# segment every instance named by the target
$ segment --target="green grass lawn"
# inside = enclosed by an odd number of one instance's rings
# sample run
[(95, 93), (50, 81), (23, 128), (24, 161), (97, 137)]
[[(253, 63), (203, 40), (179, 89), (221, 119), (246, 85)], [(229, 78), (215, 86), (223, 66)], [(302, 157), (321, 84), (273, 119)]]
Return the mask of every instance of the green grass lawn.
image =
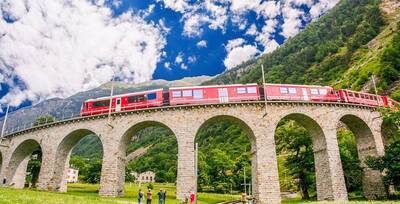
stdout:
[[(41, 192), (28, 189), (18, 190), (7, 188), (0, 188), (0, 204), (59, 204), (107, 204), (116, 203), (127, 204), (136, 202), (136, 195), (139, 188), (145, 189), (147, 187), (134, 184), (125, 184), (125, 196), (117, 198), (102, 198), (98, 196), (97, 191), (100, 185), (82, 184), (69, 184), (67, 193), (59, 193)], [(207, 193), (199, 193), (199, 204), (207, 204), (218, 203), (223, 201), (239, 199), (239, 195), (227, 195)], [(154, 184), (153, 197), (153, 203), (158, 204), (157, 194), (160, 188), (167, 190), (167, 204), (177, 204), (180, 202), (175, 199), (175, 186), (171, 184)], [(364, 201), (351, 201), (350, 204), (360, 204), (365, 203), (371, 204), (376, 203), (382, 204), (397, 203), (394, 201), (376, 201), (372, 202)], [(283, 203), (318, 203), (314, 201), (303, 201), (299, 199), (295, 199), (293, 200), (284, 200)]]

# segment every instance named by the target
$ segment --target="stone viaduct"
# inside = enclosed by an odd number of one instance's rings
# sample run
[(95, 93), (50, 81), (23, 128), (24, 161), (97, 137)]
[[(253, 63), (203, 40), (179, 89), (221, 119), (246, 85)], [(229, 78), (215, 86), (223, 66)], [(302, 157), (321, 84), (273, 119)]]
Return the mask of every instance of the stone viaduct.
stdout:
[[(104, 151), (99, 194), (103, 196), (122, 196), (124, 192), (124, 184), (126, 152), (127, 146), (132, 136), (141, 129), (152, 126), (161, 126), (169, 129), (176, 136), (178, 147), (177, 182), (177, 198), (183, 198), (191, 191), (195, 190), (196, 184), (194, 142), (198, 130), (218, 121), (227, 120), (237, 124), (246, 131), (252, 145), (252, 192), (258, 203), (281, 203), (276, 151), (274, 137), (277, 124), (284, 119), (292, 119), (304, 126), (312, 136), (316, 171), (317, 196), (319, 200), (328, 200), (343, 201), (348, 199), (338, 146), (337, 135), (337, 127), (341, 124), (346, 126), (356, 135), (358, 154), (361, 161), (365, 160), (366, 156), (375, 156), (384, 154), (383, 139), (381, 133), (382, 120), (378, 111), (372, 107), (358, 105), (329, 103), (317, 103), (269, 102), (266, 108), (268, 114), (265, 115), (265, 104), (261, 102), (197, 105), (166, 107), (115, 113), (111, 115), (110, 124), (106, 115), (92, 116), (60, 121), (11, 134), (4, 139), (0, 148), (0, 178), (7, 178), (7, 184), (17, 188), (23, 188), (27, 165), (33, 151), (40, 147), (42, 151), (42, 163), (38, 183), (38, 189), (46, 191), (66, 192), (67, 188), (65, 176), (65, 169), (69, 164), (69, 158), (72, 149), (80, 139), (89, 134), (95, 134), (100, 138)], [(363, 165), (363, 188), (365, 197), (373, 199), (385, 195), (385, 190), (379, 172), (370, 169)]]

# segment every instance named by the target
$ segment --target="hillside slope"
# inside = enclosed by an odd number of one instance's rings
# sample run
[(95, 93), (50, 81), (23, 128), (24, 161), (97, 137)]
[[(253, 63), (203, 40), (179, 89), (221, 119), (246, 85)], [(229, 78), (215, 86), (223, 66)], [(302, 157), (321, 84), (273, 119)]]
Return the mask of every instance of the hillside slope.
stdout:
[[(204, 84), (221, 84), (237, 82), (247, 83), (252, 82), (261, 83), (261, 64), (265, 65), (267, 82), (273, 83), (313, 84), (330, 85), (339, 88), (347, 88), (358, 90), (372, 91), (371, 75), (376, 76), (380, 94), (390, 94), (397, 90), (399, 74), (396, 69), (400, 69), (397, 61), (392, 60), (392, 65), (386, 65), (384, 53), (397, 48), (394, 38), (399, 35), (400, 5), (397, 0), (386, 0), (382, 2), (375, 0), (343, 0), (335, 7), (320, 19), (310, 24), (296, 36), (288, 40), (274, 52), (261, 56), (256, 60), (252, 60), (224, 73), (209, 81)], [(386, 58), (399, 58), (398, 52)]]

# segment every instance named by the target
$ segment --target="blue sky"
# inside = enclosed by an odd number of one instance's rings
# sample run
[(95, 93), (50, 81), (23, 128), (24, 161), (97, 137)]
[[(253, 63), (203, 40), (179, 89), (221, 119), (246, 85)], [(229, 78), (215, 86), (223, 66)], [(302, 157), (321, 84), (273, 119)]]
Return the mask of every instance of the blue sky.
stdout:
[(0, 90), (1, 104), (10, 104), (16, 107), (25, 106), (55, 97), (67, 97), (76, 93), (97, 87), (113, 78), (129, 83), (137, 83), (153, 79), (177, 80), (185, 77), (205, 75), (216, 75), (247, 60), (272, 51), (289, 38), (294, 36), (307, 24), (321, 16), (336, 4), (338, 0), (206, 0), (199, 1), (189, 0), (24, 0), (2, 0), (0, 4)]

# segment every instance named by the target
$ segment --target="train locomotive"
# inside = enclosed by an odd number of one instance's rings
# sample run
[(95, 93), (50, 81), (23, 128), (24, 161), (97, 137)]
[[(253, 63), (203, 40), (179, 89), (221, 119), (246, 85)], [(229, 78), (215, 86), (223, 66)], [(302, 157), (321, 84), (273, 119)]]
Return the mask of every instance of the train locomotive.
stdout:
[(86, 100), (83, 104), (81, 110), (81, 116), (88, 116), (109, 113), (111, 107), (111, 112), (117, 112), (155, 107), (184, 105), (197, 104), (212, 104), (251, 101), (258, 101), (266, 99), (268, 101), (287, 101), (310, 102), (333, 102), (388, 107), (394, 109), (398, 107), (399, 103), (389, 97), (372, 94), (353, 91), (344, 89), (336, 90), (328, 86), (304, 85), (280, 84), (266, 84), (260, 87), (255, 83), (250, 84), (217, 85), (209, 86), (178, 87), (170, 88), (168, 90), (158, 89), (99, 98)]

